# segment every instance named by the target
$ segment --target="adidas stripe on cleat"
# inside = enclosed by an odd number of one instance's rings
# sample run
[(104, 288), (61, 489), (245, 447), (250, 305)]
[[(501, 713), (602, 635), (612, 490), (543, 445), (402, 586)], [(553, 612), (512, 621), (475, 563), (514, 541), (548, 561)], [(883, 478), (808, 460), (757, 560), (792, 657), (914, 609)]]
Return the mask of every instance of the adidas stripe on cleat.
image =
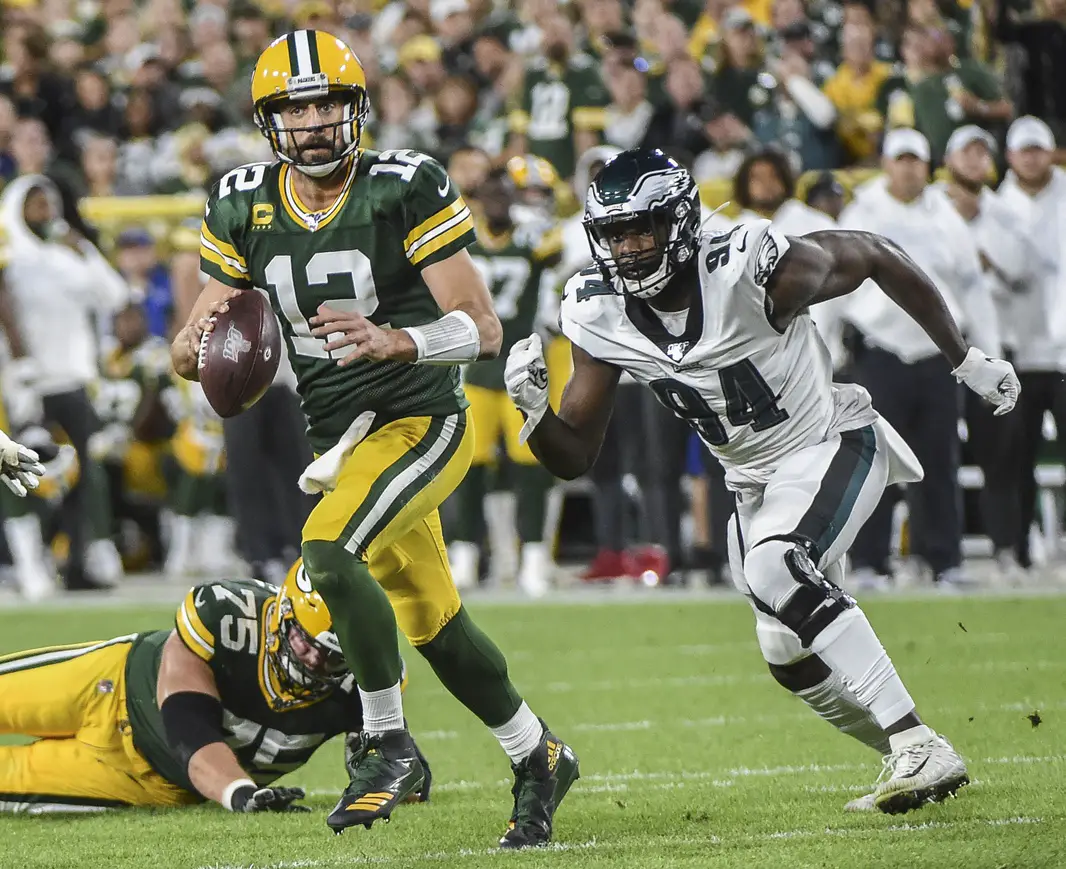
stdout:
[(408, 731), (398, 730), (379, 735), (360, 734), (348, 760), (350, 782), (338, 803), (327, 819), (328, 826), (338, 834), (350, 826), (362, 825), (369, 829), (376, 820), (388, 821), (396, 806), (419, 794), (424, 785), (426, 776), (417, 747)]

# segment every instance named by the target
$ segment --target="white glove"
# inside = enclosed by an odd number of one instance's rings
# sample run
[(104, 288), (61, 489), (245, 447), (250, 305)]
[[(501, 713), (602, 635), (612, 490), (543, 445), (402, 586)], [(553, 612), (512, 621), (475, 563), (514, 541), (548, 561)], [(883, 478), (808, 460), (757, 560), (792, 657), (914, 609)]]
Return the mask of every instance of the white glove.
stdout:
[(39, 462), (37, 453), (10, 439), (7, 435), (0, 431), (0, 479), (16, 496), (25, 497), (29, 490), (39, 487), (39, 478), (45, 474), (45, 467)]
[(1020, 382), (1011, 364), (1004, 360), (991, 358), (975, 347), (971, 347), (963, 361), (952, 373), (957, 379), (983, 398), (995, 406), (994, 415), (1000, 416), (1009, 412), (1015, 407), (1020, 391)]
[(535, 334), (517, 342), (512, 346), (506, 362), (504, 377), (507, 392), (516, 406), (527, 416), (520, 433), (520, 443), (524, 444), (543, 417), (548, 407), (548, 379), (541, 338)]

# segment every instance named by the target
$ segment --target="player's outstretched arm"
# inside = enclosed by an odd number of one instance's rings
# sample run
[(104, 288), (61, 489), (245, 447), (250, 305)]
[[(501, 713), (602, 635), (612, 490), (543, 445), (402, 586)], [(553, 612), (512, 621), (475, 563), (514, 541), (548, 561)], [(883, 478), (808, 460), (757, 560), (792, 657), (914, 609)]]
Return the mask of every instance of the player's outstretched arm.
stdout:
[(158, 673), (157, 699), (170, 747), (186, 765), (189, 780), (201, 795), (218, 803), (228, 810), (242, 812), (295, 809), (290, 803), (305, 796), (300, 788), (261, 788), (250, 779), (231, 749), (224, 743), (223, 710), (213, 674), (208, 664), (189, 649), (175, 630), (165, 643)]
[(766, 290), (773, 304), (773, 320), (778, 329), (787, 326), (791, 319), (810, 305), (849, 294), (870, 278), (922, 327), (954, 367), (959, 365), (966, 356), (967, 346), (957, 325), (933, 282), (898, 246), (882, 236), (862, 231), (827, 230), (789, 239), (790, 248), (767, 281)]
[(825, 230), (789, 240), (789, 249), (766, 281), (766, 293), (772, 305), (771, 317), (778, 328), (784, 329), (793, 317), (810, 305), (849, 294), (868, 279), (873, 281), (923, 329), (952, 365), (955, 376), (996, 407), (996, 414), (1000, 415), (1014, 408), (1020, 389), (1016, 375), (1010, 363), (986, 357), (982, 351), (968, 346), (935, 284), (907, 254), (890, 240), (872, 233), (846, 230)]
[(558, 414), (554, 413), (548, 403), (547, 372), (539, 335), (515, 343), (510, 352), (505, 371), (505, 382), (509, 395), (527, 419), (522, 434), (539, 462), (556, 477), (568, 480), (582, 476), (590, 469), (599, 453), (613, 408), (615, 393), (621, 372), (616, 367), (597, 360), (576, 345), (572, 345), (573, 373), (565, 389)]
[(199, 380), (197, 362), (203, 333), (213, 331), (214, 324), (211, 318), (228, 310), (228, 301), (236, 297), (242, 291), (227, 286), (214, 278), (209, 278), (196, 301), (184, 327), (176, 335), (171, 346), (171, 356), (176, 373), (185, 379), (193, 381)]

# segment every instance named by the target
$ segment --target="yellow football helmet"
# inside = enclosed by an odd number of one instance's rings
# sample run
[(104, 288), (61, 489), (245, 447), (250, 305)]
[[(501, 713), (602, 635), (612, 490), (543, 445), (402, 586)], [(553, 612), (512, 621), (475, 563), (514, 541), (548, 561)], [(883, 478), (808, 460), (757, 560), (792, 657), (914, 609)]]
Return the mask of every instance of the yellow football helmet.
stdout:
[[(324, 31), (312, 30), (297, 30), (275, 40), (262, 52), (253, 71), (251, 90), (256, 125), (268, 139), (277, 158), (314, 177), (323, 177), (332, 173), (346, 157), (357, 149), (368, 118), (370, 106), (363, 67), (353, 51), (340, 39)], [(281, 109), (290, 101), (314, 102), (324, 100), (329, 95), (341, 100), (342, 116), (340, 121), (303, 127), (286, 126)], [(325, 131), (332, 135), (332, 156), (326, 161), (304, 160), (301, 152), (315, 145), (297, 144), (294, 133)]]
[(560, 183), (559, 175), (551, 164), (545, 159), (529, 154), (511, 157), (506, 164), (507, 173), (517, 193), (516, 198), (519, 213), (514, 215), (516, 224), (528, 218), (549, 219), (554, 215), (556, 204), (556, 191)]
[[(290, 569), (269, 611), (267, 631), (267, 648), (269, 664), (278, 680), (296, 699), (305, 700), (333, 689), (350, 674), (333, 627), (332, 618), (321, 596), (313, 589), (302, 564), (302, 559), (298, 559)], [(312, 669), (303, 662), (292, 647), (292, 639), (295, 634), (301, 643), (313, 649), (320, 655), (321, 665)]]

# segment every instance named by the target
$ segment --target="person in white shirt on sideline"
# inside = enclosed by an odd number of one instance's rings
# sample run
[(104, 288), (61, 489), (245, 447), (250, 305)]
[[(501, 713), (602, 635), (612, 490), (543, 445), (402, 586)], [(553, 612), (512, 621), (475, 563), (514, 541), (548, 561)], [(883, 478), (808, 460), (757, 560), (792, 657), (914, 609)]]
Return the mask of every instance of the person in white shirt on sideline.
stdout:
[[(1033, 263), (1038, 259), (1022, 224), (1011, 209), (986, 185), (992, 176), (997, 146), (992, 134), (975, 125), (966, 125), (955, 130), (946, 144), (945, 159), (948, 179), (933, 186), (946, 194), (969, 228), (978, 249), (984, 276), (994, 303), (1003, 347), (1008, 358), (1013, 358), (1018, 348), (1018, 336), (1011, 328), (1011, 309), (1016, 289), (1025, 285)], [(1016, 559), (1015, 548), (1021, 528), (1019, 521), (1020, 510), (1017, 436), (1021, 413), (1007, 418), (994, 416), (984, 403), (970, 400), (965, 394), (965, 413), (968, 446), (975, 462), (981, 467), (984, 478), (980, 499), (983, 530), (992, 541), (1000, 579), (1009, 582), (1020, 581), (1024, 575)]]
[[(855, 379), (870, 392), (875, 408), (896, 428), (913, 449), (926, 472), (923, 480), (907, 487), (912, 550), (929, 566), (937, 583), (964, 582), (961, 570), (961, 493), (958, 485), (959, 449), (957, 426), (961, 408), (958, 386), (938, 348), (902, 309), (892, 303), (872, 281), (866, 281), (851, 297), (845, 315), (861, 333), (864, 346), (855, 361)], [(929, 185), (930, 146), (923, 135), (912, 129), (891, 129), (882, 143), (884, 175), (866, 185), (841, 215), (840, 227), (874, 232), (894, 242), (930, 276), (950, 312), (972, 342), (998, 357), (1001, 347), (992, 302), (982, 275), (978, 252), (968, 228), (944, 194)], [(887, 494), (857, 536), (850, 555), (857, 585), (883, 585), (889, 573), (893, 498)]]
[(61, 426), (79, 455), (81, 477), (67, 495), (63, 506), (62, 525), (70, 539), (70, 552), (64, 580), (67, 588), (98, 588), (116, 583), (122, 574), (121, 560), (113, 541), (105, 535), (88, 543), (90, 521), (103, 527), (99, 513), (109, 501), (105, 492), (88, 492), (90, 486), (107, 485), (91, 467), (86, 444), (99, 426), (85, 387), (98, 376), (98, 337), (94, 319), (109, 316), (129, 298), (128, 286), (92, 243), (71, 228), (62, 218), (62, 201), (53, 181), (42, 175), (25, 175), (9, 183), (0, 197), (0, 227), (3, 231), (4, 285), (11, 304), (12, 327), (18, 330), (25, 355), (4, 364), (3, 390), (10, 415), (16, 405), (25, 418), (9, 420), (16, 428), (45, 421)]
[[(742, 162), (734, 178), (734, 200), (742, 209), (735, 223), (740, 224), (763, 218), (771, 220), (776, 229), (788, 236), (802, 236), (812, 232), (836, 229), (838, 224), (824, 213), (812, 208), (795, 197), (796, 182), (788, 156), (778, 149), (771, 147), (752, 153)], [(812, 308), (810, 314), (823, 340), (830, 351), (834, 370), (840, 369), (845, 360), (842, 313), (848, 303), (846, 299), (835, 299)]]
[(1036, 495), (1034, 471), (1042, 438), (1044, 413), (1052, 412), (1058, 435), (1057, 444), (1066, 461), (1066, 390), (1063, 380), (1066, 369), (1066, 171), (1052, 165), (1056, 143), (1050, 128), (1036, 117), (1024, 116), (1015, 120), (1007, 132), (1006, 151), (1010, 169), (998, 191), (999, 199), (1012, 211), (1018, 226), (1030, 242), (1030, 272), (1024, 289), (1013, 296), (1011, 308), (1012, 328), (1019, 338), (1014, 361), (1025, 394), (1018, 411), (1018, 461), (1020, 509), (1016, 555), (1022, 566), (1030, 567), (1029, 530), (1033, 520)]

